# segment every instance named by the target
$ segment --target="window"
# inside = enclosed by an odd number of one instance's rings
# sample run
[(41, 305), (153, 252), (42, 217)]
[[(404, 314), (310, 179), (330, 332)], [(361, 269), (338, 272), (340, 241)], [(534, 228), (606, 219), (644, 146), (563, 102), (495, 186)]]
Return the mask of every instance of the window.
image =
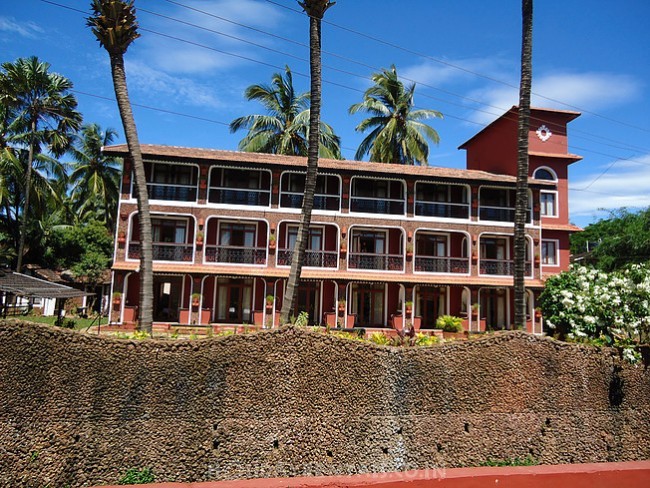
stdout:
[(557, 217), (556, 192), (540, 191), (540, 211), (542, 216), (551, 217)]
[[(323, 233), (323, 228), (310, 228), (308, 234), (308, 239), (307, 244), (305, 248), (306, 250), (319, 251), (322, 249)], [(287, 232), (287, 249), (293, 250), (297, 239), (298, 230), (298, 226), (289, 226)]]
[(152, 243), (175, 243), (179, 244), (186, 243), (187, 225), (187, 220), (177, 220), (169, 219), (151, 218), (152, 232)]
[(533, 175), (534, 178), (537, 179), (551, 181), (557, 181), (557, 177), (554, 171), (549, 168), (543, 167), (536, 169)]
[(558, 265), (557, 248), (557, 241), (553, 240), (542, 240), (541, 247), (541, 263), (544, 265), (549, 265), (554, 266)]

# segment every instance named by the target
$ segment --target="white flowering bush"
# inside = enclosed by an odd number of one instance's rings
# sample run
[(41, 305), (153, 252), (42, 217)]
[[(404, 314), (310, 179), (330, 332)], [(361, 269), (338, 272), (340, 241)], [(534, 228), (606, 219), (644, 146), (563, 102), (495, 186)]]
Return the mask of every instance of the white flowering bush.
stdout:
[(650, 267), (646, 264), (634, 264), (623, 270), (609, 273), (586, 267), (573, 267), (568, 271), (549, 278), (540, 299), (542, 311), (550, 328), (562, 339), (579, 340), (605, 345), (613, 345), (622, 348), (624, 358), (634, 363), (641, 358), (636, 345), (650, 343)]

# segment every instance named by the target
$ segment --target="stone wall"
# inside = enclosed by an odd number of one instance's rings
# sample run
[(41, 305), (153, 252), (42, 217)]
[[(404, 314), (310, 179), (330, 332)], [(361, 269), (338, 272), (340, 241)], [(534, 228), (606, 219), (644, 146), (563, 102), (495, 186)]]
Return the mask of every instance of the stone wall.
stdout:
[(0, 322), (0, 487), (33, 486), (72, 487), (115, 482), (130, 467), (152, 467), (158, 481), (195, 481), (250, 477), (344, 474), (478, 465), (488, 459), (533, 456), (543, 463), (573, 463), (650, 459), (650, 371), (621, 363), (613, 351), (567, 344), (515, 332), (431, 348), (396, 349), (342, 339), (303, 329), (289, 328), (253, 334), (194, 341), (128, 341), (103, 338), (26, 323)]

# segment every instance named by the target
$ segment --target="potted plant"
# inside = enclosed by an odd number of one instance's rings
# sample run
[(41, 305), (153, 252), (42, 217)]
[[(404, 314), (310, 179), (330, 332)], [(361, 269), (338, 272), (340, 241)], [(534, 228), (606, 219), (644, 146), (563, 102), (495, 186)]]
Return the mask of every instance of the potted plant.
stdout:
[(276, 245), (276, 238), (275, 234), (270, 234), (269, 239), (269, 248), (271, 249), (275, 249)]
[(474, 318), (478, 318), (479, 309), (480, 307), (479, 303), (474, 303), (471, 308), (472, 310), (472, 315)]
[(126, 240), (126, 234), (124, 230), (118, 232), (118, 244), (122, 245), (125, 244)]
[(191, 295), (192, 301), (192, 306), (194, 307), (198, 307), (200, 302), (201, 296), (201, 294), (199, 293), (194, 293)]
[(267, 309), (271, 309), (273, 305), (274, 297), (274, 296), (270, 294), (268, 295), (267, 295), (265, 299), (266, 303), (266, 307)]
[(542, 311), (540, 307), (536, 307), (535, 310), (535, 318), (540, 319), (542, 316)]
[(122, 296), (122, 292), (116, 291), (112, 294), (112, 297), (113, 305), (118, 306), (121, 304)]
[(406, 247), (406, 255), (407, 259), (411, 259), (413, 255), (413, 246), (410, 242)]
[(342, 313), (345, 311), (346, 304), (346, 300), (343, 298), (342, 298), (338, 300), (338, 310), (341, 314)]
[(347, 251), (347, 244), (346, 240), (342, 239), (341, 238), (340, 246), (340, 250), (342, 255), (345, 255)]
[(406, 301), (405, 304), (406, 314), (409, 315), (412, 313), (413, 302), (411, 301)]
[(204, 238), (204, 234), (202, 231), (198, 231), (196, 235), (196, 243), (199, 247), (200, 246), (203, 244)]

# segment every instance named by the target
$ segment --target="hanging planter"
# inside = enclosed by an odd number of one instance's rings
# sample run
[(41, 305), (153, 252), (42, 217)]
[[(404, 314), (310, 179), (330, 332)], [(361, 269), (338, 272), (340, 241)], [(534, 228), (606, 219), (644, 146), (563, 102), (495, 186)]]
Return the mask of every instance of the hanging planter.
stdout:
[(124, 231), (120, 231), (118, 234), (118, 236), (117, 241), (118, 239), (118, 244), (122, 246), (126, 243), (126, 234)]
[(191, 297), (192, 299), (192, 307), (196, 307), (195, 308), (199, 306), (200, 302), (201, 295), (198, 293), (193, 293)]
[(410, 316), (412, 312), (413, 301), (408, 301), (406, 302), (405, 303), (405, 309), (407, 316)]
[(204, 233), (199, 231), (196, 235), (196, 243), (199, 247), (203, 245), (204, 239)]
[(275, 249), (276, 247), (276, 238), (274, 234), (271, 234), (269, 238), (269, 249)]

